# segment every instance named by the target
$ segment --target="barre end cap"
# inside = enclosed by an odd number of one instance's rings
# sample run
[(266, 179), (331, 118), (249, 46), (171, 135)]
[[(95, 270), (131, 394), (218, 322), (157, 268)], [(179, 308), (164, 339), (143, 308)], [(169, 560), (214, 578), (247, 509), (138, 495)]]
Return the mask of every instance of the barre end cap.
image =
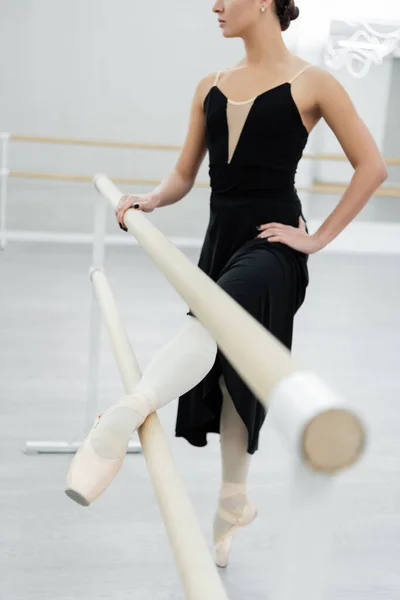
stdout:
[(305, 462), (311, 470), (322, 473), (333, 474), (350, 467), (360, 459), (364, 452), (366, 444), (366, 430), (358, 415), (348, 408), (340, 407), (320, 412), (307, 424), (302, 437), (302, 451)]
[(301, 369), (291, 373), (276, 385), (269, 397), (269, 407), (270, 417), (287, 442), (290, 449), (301, 457), (304, 463), (313, 471), (328, 474), (334, 474), (354, 464), (362, 455), (365, 449), (367, 436), (365, 424), (352, 408), (318, 376), (310, 371)]

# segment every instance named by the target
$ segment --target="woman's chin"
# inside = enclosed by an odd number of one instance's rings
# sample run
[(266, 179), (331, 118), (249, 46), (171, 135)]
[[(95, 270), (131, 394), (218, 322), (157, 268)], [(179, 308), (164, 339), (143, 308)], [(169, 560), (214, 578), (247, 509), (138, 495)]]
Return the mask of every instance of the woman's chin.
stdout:
[(232, 38), (239, 37), (239, 34), (233, 32), (235, 31), (229, 30), (226, 26), (223, 28), (222, 29), (222, 33), (225, 38)]

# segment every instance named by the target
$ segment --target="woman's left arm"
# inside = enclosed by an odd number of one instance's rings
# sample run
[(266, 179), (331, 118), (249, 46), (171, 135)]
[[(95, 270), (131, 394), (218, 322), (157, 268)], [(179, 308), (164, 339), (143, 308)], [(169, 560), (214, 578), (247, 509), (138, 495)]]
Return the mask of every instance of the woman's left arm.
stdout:
[(299, 220), (299, 229), (276, 223), (271, 223), (260, 226), (262, 232), (258, 237), (268, 238), (272, 242), (282, 242), (300, 251), (311, 254), (321, 249), (330, 243), (356, 216), (362, 209), (373, 194), (388, 176), (384, 160), (370, 132), (356, 110), (347, 92), (337, 79), (328, 72), (322, 69), (314, 70), (311, 86), (314, 90), (315, 106), (318, 115), (324, 119), (335, 134), (355, 172), (343, 196), (335, 208), (315, 233), (307, 236), (303, 220)]
[(349, 161), (355, 170), (349, 185), (337, 206), (314, 234), (320, 249), (328, 244), (349, 224), (362, 209), (373, 194), (387, 178), (388, 174), (384, 160), (369, 130), (357, 112), (347, 92), (337, 79), (326, 71), (321, 70), (318, 74), (321, 83), (317, 86), (317, 105), (321, 115), (335, 134)]

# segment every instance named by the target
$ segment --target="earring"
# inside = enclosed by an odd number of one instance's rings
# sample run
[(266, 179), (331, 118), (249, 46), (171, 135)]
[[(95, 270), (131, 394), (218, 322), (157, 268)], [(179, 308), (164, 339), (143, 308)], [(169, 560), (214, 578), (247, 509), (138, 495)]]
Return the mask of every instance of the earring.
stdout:
[(260, 8), (261, 12), (265, 12), (265, 10), (266, 10), (264, 6), (263, 6)]

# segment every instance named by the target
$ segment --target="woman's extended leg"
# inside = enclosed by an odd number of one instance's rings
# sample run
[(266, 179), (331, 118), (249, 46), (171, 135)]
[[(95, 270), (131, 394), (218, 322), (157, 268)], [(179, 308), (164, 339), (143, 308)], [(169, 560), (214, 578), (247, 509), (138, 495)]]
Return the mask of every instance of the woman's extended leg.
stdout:
[(98, 497), (110, 483), (122, 464), (130, 437), (151, 412), (158, 410), (199, 383), (213, 367), (217, 352), (217, 344), (196, 317), (188, 316), (185, 325), (175, 337), (157, 352), (147, 366), (140, 381), (131, 394), (123, 396), (119, 401), (100, 415), (87, 439), (78, 451), (72, 463), (68, 476), (68, 485), (67, 494), (79, 503), (89, 503)]
[(217, 564), (222, 567), (226, 566), (232, 537), (238, 527), (250, 523), (255, 517), (257, 513), (256, 508), (247, 497), (247, 480), (251, 457), (247, 452), (248, 442), (248, 432), (246, 427), (238, 413), (226, 386), (223, 375), (219, 381), (223, 396), (220, 426), (221, 459), (222, 467), (222, 480), (219, 498), (219, 503), (214, 522), (214, 543)]
[[(146, 367), (140, 381), (129, 396), (125, 396), (123, 400), (123, 406), (118, 406), (118, 402), (103, 415), (96, 430), (96, 438), (101, 443), (95, 450), (105, 458), (116, 458), (125, 452), (126, 446), (133, 432), (144, 420), (141, 416), (146, 417), (152, 412), (161, 408), (199, 383), (211, 369), (215, 360), (217, 349), (216, 344), (208, 332), (196, 318), (189, 316), (184, 326), (174, 338), (157, 351)], [(111, 431), (115, 434), (115, 444), (109, 444)], [(105, 433), (103, 442), (101, 442), (103, 432)]]

